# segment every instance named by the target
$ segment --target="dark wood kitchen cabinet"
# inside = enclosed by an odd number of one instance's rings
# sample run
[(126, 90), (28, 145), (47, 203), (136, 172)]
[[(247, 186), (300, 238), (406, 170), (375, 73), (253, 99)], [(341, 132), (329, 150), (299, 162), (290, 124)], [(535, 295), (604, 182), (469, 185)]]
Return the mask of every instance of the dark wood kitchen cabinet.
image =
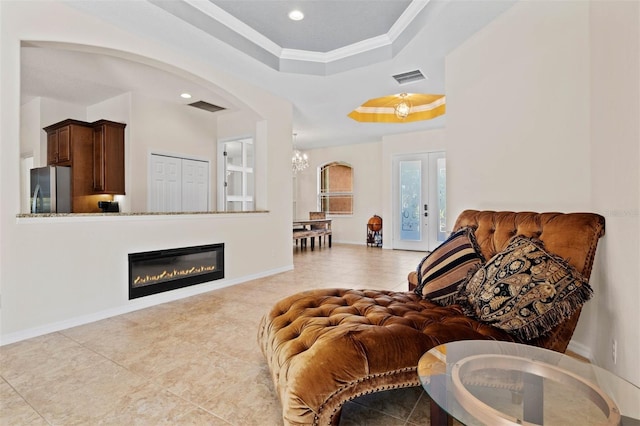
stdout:
[(47, 159), (48, 165), (54, 165), (63, 162), (70, 161), (70, 147), (69, 126), (66, 126), (49, 132), (47, 136)]
[(104, 200), (104, 195), (117, 194), (124, 194), (124, 132), (125, 124), (105, 120), (101, 120), (91, 123), (72, 119), (68, 119), (43, 128), (47, 135), (47, 165), (71, 166), (72, 196), (72, 212), (76, 213), (93, 212), (101, 212), (97, 205), (97, 201)]
[(43, 128), (47, 134), (47, 165), (71, 165), (75, 156), (78, 161), (86, 161), (86, 155), (91, 153), (93, 135), (90, 127), (85, 122), (69, 119)]
[(124, 129), (126, 125), (122, 123), (118, 123), (105, 120), (101, 120), (93, 123), (93, 189), (96, 193), (109, 194), (125, 194), (124, 163)]

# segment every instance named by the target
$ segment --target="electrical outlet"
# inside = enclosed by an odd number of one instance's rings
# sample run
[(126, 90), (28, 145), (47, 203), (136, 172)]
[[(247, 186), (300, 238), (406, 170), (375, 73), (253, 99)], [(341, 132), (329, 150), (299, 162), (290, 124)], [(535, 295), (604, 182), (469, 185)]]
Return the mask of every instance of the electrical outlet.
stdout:
[(612, 359), (614, 364), (618, 363), (617, 362), (617, 341), (616, 339), (612, 339)]

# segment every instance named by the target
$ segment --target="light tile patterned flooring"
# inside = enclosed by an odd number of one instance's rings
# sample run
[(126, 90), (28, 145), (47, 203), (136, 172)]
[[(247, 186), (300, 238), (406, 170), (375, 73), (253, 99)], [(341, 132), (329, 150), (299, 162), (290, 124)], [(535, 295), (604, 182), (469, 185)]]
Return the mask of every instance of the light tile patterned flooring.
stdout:
[[(277, 300), (291, 293), (312, 288), (335, 287), (405, 290), (407, 273), (415, 268), (423, 255), (417, 252), (395, 251), (363, 246), (334, 244), (332, 248), (324, 246), (313, 250), (293, 247), (295, 270), (31, 339), (0, 348), (0, 425), (261, 425), (282, 425), (281, 408), (256, 338), (260, 319)], [(429, 408), (428, 399), (420, 387), (379, 393), (360, 398), (345, 404), (340, 425), (428, 425)]]

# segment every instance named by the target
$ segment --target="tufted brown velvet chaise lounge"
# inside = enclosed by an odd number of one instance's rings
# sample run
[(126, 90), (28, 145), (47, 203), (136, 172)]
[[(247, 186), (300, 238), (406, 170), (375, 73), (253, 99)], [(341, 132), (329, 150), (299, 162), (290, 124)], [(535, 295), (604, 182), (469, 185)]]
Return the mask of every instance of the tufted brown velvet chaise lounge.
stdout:
[[(318, 289), (292, 295), (278, 302), (261, 322), (258, 338), (263, 353), (267, 360), (283, 410), (283, 420), (286, 425), (330, 425), (338, 423), (342, 406), (345, 402), (365, 394), (395, 388), (418, 386), (417, 364), (420, 357), (435, 345), (458, 340), (483, 339), (518, 341), (513, 336), (500, 329), (479, 322), (466, 316), (458, 305), (443, 307), (421, 298), (411, 291), (399, 292), (378, 290)], [(564, 258), (588, 279), (591, 271), (598, 240), (604, 233), (604, 217), (588, 213), (563, 213), (501, 212), (468, 210), (460, 213), (453, 230), (466, 226), (476, 226), (475, 236), (486, 260), (504, 248), (511, 237), (518, 235), (537, 238), (543, 241), (547, 250)], [(565, 352), (578, 320), (579, 311), (544, 337), (524, 342), (560, 352)], [(415, 281), (415, 274), (409, 274), (409, 281)]]

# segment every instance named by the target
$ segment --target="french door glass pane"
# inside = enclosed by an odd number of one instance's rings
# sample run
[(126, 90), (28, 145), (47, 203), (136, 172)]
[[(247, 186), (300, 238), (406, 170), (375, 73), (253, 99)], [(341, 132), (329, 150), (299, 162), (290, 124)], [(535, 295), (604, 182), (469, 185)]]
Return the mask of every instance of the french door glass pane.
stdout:
[(243, 145), (241, 141), (226, 142), (225, 148), (227, 155), (226, 162), (227, 160), (227, 165), (243, 166), (242, 151)]
[(227, 196), (242, 196), (242, 172), (232, 171), (228, 171), (227, 174), (228, 175), (227, 182)]
[(253, 199), (254, 193), (254, 184), (253, 173), (248, 172), (246, 177), (247, 181), (246, 199)]
[(219, 203), (223, 205), (225, 210), (232, 211), (243, 211), (252, 210), (254, 205), (255, 190), (254, 173), (254, 164), (255, 158), (253, 141), (250, 139), (241, 139), (237, 140), (224, 142), (223, 148), (224, 154), (223, 173), (219, 176), (223, 178), (224, 188), (221, 189), (222, 195), (219, 199)]
[(438, 207), (438, 224), (437, 241), (444, 242), (447, 237), (446, 214), (446, 158), (437, 158), (437, 185)]
[(227, 201), (227, 211), (242, 211), (242, 202), (238, 201)]
[(399, 166), (400, 180), (401, 214), (401, 223), (400, 238), (403, 240), (411, 240), (416, 241), (421, 240), (421, 218), (420, 214), (421, 198), (421, 167), (421, 161), (417, 160), (400, 161)]
[(254, 151), (253, 147), (254, 147), (253, 143), (246, 143), (245, 142), (244, 147), (246, 151), (246, 167), (251, 168), (255, 167), (254, 166)]

